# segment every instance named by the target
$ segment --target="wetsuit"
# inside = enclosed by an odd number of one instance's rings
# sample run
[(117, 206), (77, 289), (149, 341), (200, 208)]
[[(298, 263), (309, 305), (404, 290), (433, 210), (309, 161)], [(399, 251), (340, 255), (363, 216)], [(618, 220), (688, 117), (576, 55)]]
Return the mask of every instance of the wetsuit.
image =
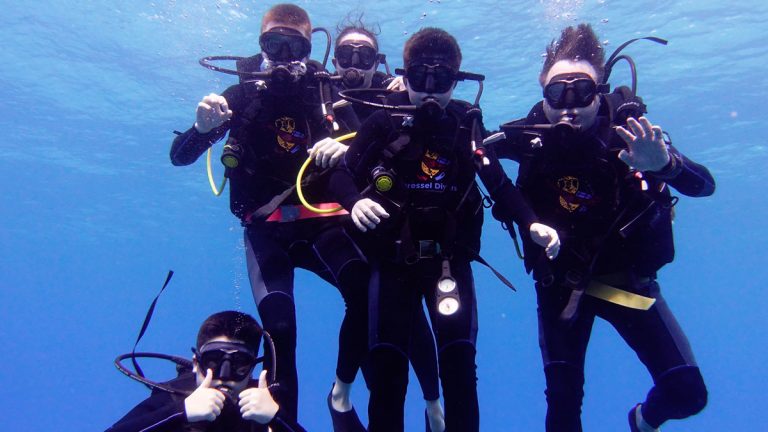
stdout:
[[(627, 146), (611, 127), (609, 105), (604, 99), (596, 124), (582, 134), (507, 130), (507, 140), (494, 145), (497, 156), (519, 161), (518, 185), (542, 222), (556, 229), (563, 241), (559, 256), (550, 263), (533, 244), (526, 230), (521, 230), (526, 253), (526, 269), (532, 272), (536, 283), (540, 340), (546, 378), (548, 410), (545, 429), (550, 432), (574, 432), (582, 430), (580, 417), (583, 394), (585, 353), (595, 317), (600, 317), (611, 323), (644, 364), (653, 378), (654, 384), (642, 406), (642, 414), (649, 425), (657, 427), (667, 420), (683, 418), (699, 412), (706, 404), (707, 391), (688, 342), (661, 294), (655, 272), (673, 259), (672, 207), (677, 200), (670, 195), (669, 186), (687, 196), (707, 196), (714, 192), (714, 180), (706, 168), (691, 161), (670, 146), (671, 161), (661, 172), (633, 173), (616, 155)], [(655, 301), (649, 309), (635, 308), (599, 297), (599, 289), (606, 286)], [(548, 124), (540, 102), (520, 124)]]
[[(267, 90), (255, 91), (253, 84), (240, 84), (229, 87), (222, 93), (234, 115), (230, 121), (206, 134), (200, 134), (193, 127), (177, 137), (171, 149), (171, 159), (175, 166), (192, 164), (203, 152), (229, 132), (229, 142), (233, 139), (242, 150), (238, 167), (229, 170), (231, 211), (241, 220), (245, 228), (245, 246), (250, 283), (264, 329), (270, 333), (276, 345), (278, 390), (272, 392), (288, 418), (296, 419), (298, 392), (296, 361), (296, 320), (293, 293), (294, 269), (300, 267), (313, 272), (339, 289), (345, 301), (346, 313), (340, 330), (337, 375), (343, 379), (353, 379), (367, 352), (367, 305), (365, 288), (369, 279), (369, 270), (364, 256), (347, 233), (348, 216), (337, 213), (322, 215), (309, 212), (301, 206), (295, 192), (291, 192), (277, 205), (268, 206), (269, 202), (293, 185), (301, 164), (308, 158), (307, 147), (330, 135), (323, 122), (316, 82), (302, 81), (298, 85), (277, 91)], [(314, 204), (324, 203), (333, 206), (326, 193), (325, 178), (321, 176), (304, 188), (305, 196)]]
[[(160, 390), (153, 390), (151, 396), (140, 403), (105, 432), (186, 432), (190, 431), (205, 432), (267, 432), (267, 426), (275, 432), (304, 432), (303, 428), (293, 421), (284, 418), (284, 413), (281, 408), (268, 425), (264, 425), (251, 421), (244, 420), (241, 416), (238, 408), (228, 401), (220, 415), (212, 422), (203, 422), (189, 423), (186, 417), (184, 401), (186, 396), (174, 394)], [(195, 373), (186, 373), (171, 381), (163, 384), (169, 387), (190, 394), (197, 388)], [(251, 381), (252, 386), (258, 385), (257, 381)]]
[[(422, 391), (425, 401), (434, 401), (440, 399), (439, 382), (437, 366), (437, 355), (435, 345), (434, 336), (422, 308), (416, 308), (414, 318), (413, 333), (410, 339), (410, 345), (408, 349), (408, 354), (416, 376), (419, 381)], [(356, 131), (361, 128), (361, 124), (378, 109), (360, 104), (351, 104), (335, 109), (348, 129)], [(394, 77), (381, 72), (376, 72), (372, 78), (371, 88), (384, 90)], [(370, 96), (363, 98), (372, 102), (382, 103), (388, 91), (383, 91), (379, 93), (371, 92)], [(364, 245), (367, 236), (361, 235), (358, 230), (354, 230), (355, 241)], [(346, 89), (340, 81), (336, 81), (338, 90)]]
[[(358, 200), (368, 197), (382, 205), (392, 215), (369, 233), (375, 247), (370, 258), (373, 270), (370, 289), (370, 358), (372, 374), (369, 407), (369, 432), (394, 432), (403, 430), (403, 408), (407, 384), (409, 334), (414, 311), (421, 307), (422, 297), (426, 300), (438, 348), (439, 373), (444, 395), (446, 430), (450, 432), (470, 432), (479, 430), (479, 414), (476, 387), (475, 347), (477, 328), (475, 289), (470, 263), (479, 250), (483, 218), (482, 199), (475, 182), (475, 166), (464, 116), (468, 105), (453, 100), (448, 106), (445, 115), (436, 124), (418, 116), (412, 117), (379, 110), (365, 122), (347, 153), (342, 167), (333, 172), (332, 187), (346, 209), (351, 209)], [(458, 284), (460, 307), (453, 315), (443, 316), (436, 311), (435, 286), (441, 275), (444, 260), (449, 261), (451, 274)], [(368, 186), (372, 170), (378, 166), (392, 171), (395, 179), (395, 186), (386, 193), (370, 192)], [(389, 103), (398, 105), (409, 104), (407, 92), (391, 95)], [(504, 187), (491, 188), (509, 192), (513, 186), (507, 181)], [(408, 142), (398, 150), (393, 148), (394, 142)]]

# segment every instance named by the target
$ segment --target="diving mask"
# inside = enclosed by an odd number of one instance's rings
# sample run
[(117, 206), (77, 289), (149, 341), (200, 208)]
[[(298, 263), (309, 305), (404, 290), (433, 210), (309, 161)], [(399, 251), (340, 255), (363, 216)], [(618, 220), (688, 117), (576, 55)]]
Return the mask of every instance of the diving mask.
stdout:
[(230, 342), (221, 342), (215, 341), (204, 344), (198, 351), (193, 348), (200, 370), (205, 371), (210, 368), (213, 372), (213, 378), (223, 381), (241, 381), (251, 376), (252, 371), (256, 364), (260, 361), (252, 350), (243, 344)]

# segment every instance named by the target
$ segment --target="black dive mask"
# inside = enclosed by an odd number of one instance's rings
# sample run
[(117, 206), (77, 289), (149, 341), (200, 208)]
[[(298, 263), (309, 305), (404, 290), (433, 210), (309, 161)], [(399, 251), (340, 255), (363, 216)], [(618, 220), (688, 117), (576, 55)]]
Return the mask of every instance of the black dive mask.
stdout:
[(544, 88), (543, 93), (544, 98), (553, 109), (576, 108), (589, 106), (593, 102), (597, 92), (597, 85), (593, 79), (587, 74), (581, 73), (569, 73), (554, 76)]
[(299, 61), (307, 57), (311, 51), (311, 44), (305, 37), (295, 30), (282, 27), (278, 27), (261, 34), (259, 40), (259, 44), (264, 54), (271, 60), (279, 62), (284, 62)]
[(214, 342), (205, 343), (198, 351), (193, 348), (200, 370), (204, 375), (209, 368), (213, 371), (213, 378), (223, 381), (241, 381), (251, 376), (252, 371), (259, 360), (253, 351), (243, 344), (230, 342)]
[(358, 69), (352, 68), (345, 70), (341, 76), (344, 87), (349, 89), (353, 89), (361, 87), (364, 83), (365, 79), (365, 75), (361, 73)]
[(452, 88), (456, 80), (456, 71), (452, 68), (448, 66), (438, 64), (434, 65), (421, 64), (417, 63), (408, 67), (405, 72), (405, 77), (407, 78), (409, 87), (415, 92), (432, 93), (446, 93)]
[(365, 70), (371, 69), (374, 65), (378, 56), (376, 49), (366, 44), (349, 43), (345, 43), (335, 48), (334, 57), (341, 68), (355, 68)]

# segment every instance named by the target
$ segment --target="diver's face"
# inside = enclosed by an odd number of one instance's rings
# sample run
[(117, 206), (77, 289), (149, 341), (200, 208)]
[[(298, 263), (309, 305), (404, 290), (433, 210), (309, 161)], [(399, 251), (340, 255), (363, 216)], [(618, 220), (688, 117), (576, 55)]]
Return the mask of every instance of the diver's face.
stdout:
[[(224, 379), (224, 380), (218, 378), (216, 374), (220, 371), (213, 370), (214, 377), (211, 383), (211, 387), (227, 392), (235, 397), (243, 390), (247, 387), (250, 381), (253, 366), (251, 366), (247, 376), (239, 380)], [(206, 366), (202, 360), (204, 359), (204, 350), (205, 346), (213, 342), (222, 342), (238, 344), (243, 344), (243, 341), (234, 340), (224, 336), (218, 336), (208, 341), (201, 348), (201, 352), (196, 355), (193, 359), (193, 371), (196, 376), (196, 382), (198, 386), (204, 381), (207, 371)]]
[[(564, 122), (579, 126), (583, 129), (587, 129), (594, 124), (600, 104), (600, 99), (596, 91), (590, 98), (589, 92), (582, 90), (591, 87), (586, 80), (591, 80), (593, 85), (597, 80), (597, 72), (589, 62), (581, 60), (580, 61), (562, 60), (555, 63), (547, 74), (545, 81), (545, 87), (558, 83), (564, 84), (562, 88), (568, 88), (563, 93), (560, 101), (565, 103), (550, 102), (545, 96), (543, 107), (545, 115), (550, 123), (554, 124)], [(581, 98), (582, 95), (587, 95), (586, 98)], [(581, 86), (576, 89), (572, 86)], [(582, 88), (581, 84), (586, 84)]]
[(338, 40), (335, 48), (334, 57), (332, 61), (339, 76), (344, 77), (344, 83), (347, 88), (370, 88), (372, 80), (378, 66), (378, 54), (375, 41), (371, 37), (361, 33), (356, 32), (352, 32), (344, 35), (342, 39)]
[(453, 91), (456, 85), (456, 71), (449, 66), (445, 65), (445, 60), (437, 58), (424, 58), (407, 66), (404, 79), (410, 102), (417, 107), (421, 107), (426, 101), (436, 101), (443, 109), (447, 106), (451, 99)]

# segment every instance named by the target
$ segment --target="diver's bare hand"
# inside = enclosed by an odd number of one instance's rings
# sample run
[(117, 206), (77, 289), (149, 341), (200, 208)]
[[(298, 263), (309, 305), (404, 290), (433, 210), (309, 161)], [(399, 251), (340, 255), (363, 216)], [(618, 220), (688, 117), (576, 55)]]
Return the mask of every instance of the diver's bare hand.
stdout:
[(217, 389), (211, 387), (213, 375), (212, 370), (208, 368), (205, 378), (198, 388), (184, 400), (185, 412), (187, 419), (190, 423), (204, 421), (214, 421), (220, 414), (223, 408), (225, 401), (225, 397), (223, 393)]
[(194, 125), (195, 129), (200, 133), (207, 133), (215, 128), (220, 126), (231, 118), (234, 113), (229, 109), (227, 100), (223, 96), (212, 93), (203, 98), (198, 104), (196, 111), (196, 121)]
[(260, 374), (258, 388), (249, 388), (242, 391), (239, 395), (239, 401), (240, 411), (243, 419), (257, 422), (261, 424), (267, 424), (274, 418), (279, 409), (278, 405), (273, 398), (267, 386), (266, 377), (267, 371), (263, 370)]
[(623, 162), (632, 168), (639, 171), (660, 171), (670, 162), (670, 156), (667, 146), (663, 139), (662, 127), (652, 125), (646, 117), (640, 117), (639, 120), (632, 118), (627, 119), (627, 126), (630, 130), (620, 126), (616, 128), (616, 132), (626, 143), (628, 148), (620, 152), (618, 156)]

